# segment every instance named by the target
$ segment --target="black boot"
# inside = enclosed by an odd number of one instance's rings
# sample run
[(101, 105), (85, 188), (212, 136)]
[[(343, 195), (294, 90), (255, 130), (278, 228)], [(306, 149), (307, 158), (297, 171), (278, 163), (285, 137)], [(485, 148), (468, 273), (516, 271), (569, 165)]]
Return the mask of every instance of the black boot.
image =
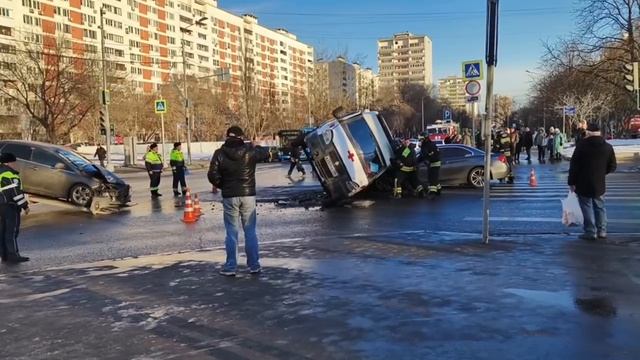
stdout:
[(31, 259), (28, 257), (26, 257), (18, 255), (16, 256), (8, 257), (5, 259), (2, 261), (10, 264), (15, 264), (25, 262), (27, 262)]

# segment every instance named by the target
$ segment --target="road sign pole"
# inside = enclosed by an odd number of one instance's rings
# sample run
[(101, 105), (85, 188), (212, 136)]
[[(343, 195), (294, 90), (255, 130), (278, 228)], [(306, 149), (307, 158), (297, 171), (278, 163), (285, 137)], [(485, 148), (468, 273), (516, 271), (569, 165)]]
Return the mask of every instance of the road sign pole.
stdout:
[(486, 60), (487, 64), (487, 85), (486, 102), (487, 116), (484, 124), (485, 154), (484, 177), (483, 200), (483, 224), (482, 233), (483, 243), (488, 244), (489, 239), (490, 201), (490, 186), (491, 146), (491, 125), (494, 116), (495, 106), (493, 97), (494, 77), (495, 67), (497, 63), (498, 31), (498, 0), (487, 0)]
[(563, 110), (563, 135), (565, 132), (566, 116), (566, 107), (564, 107)]
[[(160, 113), (161, 117), (161, 141), (162, 161), (164, 165), (166, 162), (165, 143), (165, 128), (164, 115), (164, 111)], [(162, 96), (160, 96), (160, 100), (163, 100)], [(165, 109), (166, 112), (166, 106), (164, 109)]]

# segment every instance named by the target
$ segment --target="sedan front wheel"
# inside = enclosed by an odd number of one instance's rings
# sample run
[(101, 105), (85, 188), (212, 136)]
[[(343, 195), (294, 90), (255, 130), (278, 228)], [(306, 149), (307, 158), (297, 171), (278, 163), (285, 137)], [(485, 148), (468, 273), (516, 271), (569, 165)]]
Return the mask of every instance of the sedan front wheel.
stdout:
[(90, 207), (93, 196), (93, 190), (88, 186), (84, 184), (76, 184), (71, 188), (70, 193), (70, 201), (75, 205), (85, 207)]

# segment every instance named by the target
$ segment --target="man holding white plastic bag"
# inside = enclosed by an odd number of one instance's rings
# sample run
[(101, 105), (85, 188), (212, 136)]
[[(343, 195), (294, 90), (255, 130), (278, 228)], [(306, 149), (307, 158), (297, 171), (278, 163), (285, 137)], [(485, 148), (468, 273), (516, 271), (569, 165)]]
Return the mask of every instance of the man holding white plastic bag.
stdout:
[(580, 239), (592, 241), (598, 238), (603, 239), (607, 238), (607, 220), (604, 199), (604, 195), (606, 191), (606, 175), (615, 171), (617, 165), (613, 147), (604, 140), (597, 124), (589, 124), (587, 128), (585, 138), (578, 143), (572, 157), (570, 165), (568, 183), (572, 192), (576, 192), (584, 220), (584, 234), (580, 235)]

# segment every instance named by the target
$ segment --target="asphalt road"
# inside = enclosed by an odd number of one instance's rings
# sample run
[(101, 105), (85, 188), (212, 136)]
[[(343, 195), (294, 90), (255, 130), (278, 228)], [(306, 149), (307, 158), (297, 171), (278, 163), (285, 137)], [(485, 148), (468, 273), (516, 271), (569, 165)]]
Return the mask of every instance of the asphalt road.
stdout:
[[(186, 225), (181, 222), (182, 208), (177, 207), (171, 193), (171, 177), (166, 175), (162, 180), (161, 190), (165, 195), (160, 201), (151, 201), (147, 191), (148, 181), (145, 172), (124, 175), (133, 188), (133, 200), (137, 205), (118, 214), (94, 216), (73, 210), (62, 210), (49, 206), (35, 207), (32, 214), (24, 218), (22, 231), (19, 241), (23, 254), (32, 257), (32, 261), (12, 271), (37, 269), (125, 257), (209, 248), (222, 245), (224, 240), (220, 196), (211, 194), (205, 171), (196, 171), (188, 177), (189, 186), (202, 198), (205, 215), (196, 225)], [(260, 164), (257, 173), (259, 199), (259, 235), (262, 241), (276, 241), (295, 238), (315, 239), (356, 234), (371, 234), (416, 231), (446, 232), (479, 234), (481, 230), (482, 191), (473, 189), (445, 189), (441, 198), (431, 201), (420, 199), (391, 199), (385, 194), (371, 194), (376, 203), (368, 208), (332, 208), (328, 209), (276, 206), (273, 201), (307, 193), (316, 193), (320, 190), (317, 181), (309, 174), (305, 179), (295, 175), (292, 181), (286, 178), (287, 164)], [(561, 214), (560, 200), (568, 194), (566, 183), (568, 162), (558, 164), (522, 165), (517, 168), (516, 183), (512, 185), (495, 183), (492, 187), (491, 220), (492, 235), (565, 234), (578, 234), (581, 229), (564, 227), (560, 222)], [(640, 173), (614, 173), (609, 177), (607, 206), (610, 220), (609, 233), (640, 234)], [(531, 189), (528, 184), (528, 173), (532, 167), (537, 171), (539, 186)]]

